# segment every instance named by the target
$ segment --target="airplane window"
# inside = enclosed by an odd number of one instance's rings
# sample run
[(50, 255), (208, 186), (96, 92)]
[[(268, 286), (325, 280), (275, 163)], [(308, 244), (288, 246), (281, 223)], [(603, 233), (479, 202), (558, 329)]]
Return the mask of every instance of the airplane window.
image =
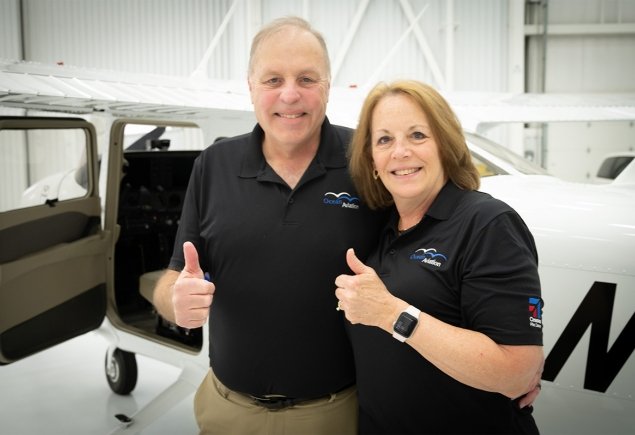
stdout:
[(480, 176), (483, 177), (506, 174), (505, 172), (496, 167), (492, 165), (488, 162), (479, 158), (477, 155), (472, 154), (472, 160), (478, 171)]
[[(481, 164), (481, 168), (477, 165), (482, 176), (508, 174), (511, 170), (504, 170), (503, 165), (507, 166), (512, 170), (529, 175), (548, 175), (547, 171), (538, 165), (522, 157), (505, 147), (484, 137), (469, 133), (466, 133), (466, 139), (475, 146), (471, 149), (473, 158)], [(491, 155), (496, 159), (500, 161), (496, 163), (484, 156), (486, 153)], [(483, 152), (479, 153), (473, 149), (475, 148)]]
[(597, 177), (604, 178), (610, 180), (614, 180), (630, 163), (635, 157), (631, 155), (625, 155), (621, 156), (616, 156), (610, 157), (604, 160), (597, 172)]
[(202, 132), (200, 128), (194, 127), (172, 126), (161, 126), (141, 124), (126, 124), (124, 132), (124, 150), (129, 151), (167, 151), (202, 150), (205, 146)]
[(0, 212), (86, 196), (88, 189), (88, 182), (86, 161), (87, 139), (84, 129), (34, 129), (30, 130), (0, 130), (0, 153), (3, 157), (0, 161)]

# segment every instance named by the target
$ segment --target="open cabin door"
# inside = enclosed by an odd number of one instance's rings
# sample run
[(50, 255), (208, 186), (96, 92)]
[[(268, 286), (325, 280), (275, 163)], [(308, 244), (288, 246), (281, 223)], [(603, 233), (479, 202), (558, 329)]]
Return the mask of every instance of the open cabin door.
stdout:
[(103, 230), (98, 183), (98, 158), (95, 128), (83, 119), (64, 118), (0, 117), (0, 234), (0, 364), (11, 363), (99, 327), (106, 313), (106, 253), (112, 236)]

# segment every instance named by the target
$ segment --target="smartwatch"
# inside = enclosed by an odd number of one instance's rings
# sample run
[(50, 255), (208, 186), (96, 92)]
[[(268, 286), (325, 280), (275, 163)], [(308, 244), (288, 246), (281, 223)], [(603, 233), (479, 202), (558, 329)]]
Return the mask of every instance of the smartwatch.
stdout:
[(401, 313), (393, 325), (393, 337), (401, 342), (405, 342), (413, 333), (417, 326), (420, 313), (420, 310), (411, 305)]

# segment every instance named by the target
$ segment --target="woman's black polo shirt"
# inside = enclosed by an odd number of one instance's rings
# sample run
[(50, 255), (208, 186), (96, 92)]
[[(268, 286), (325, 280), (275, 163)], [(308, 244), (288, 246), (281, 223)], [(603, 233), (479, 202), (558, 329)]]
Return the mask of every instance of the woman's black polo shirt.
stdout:
[(210, 314), (210, 361), (215, 374), (229, 389), (256, 395), (279, 394), (299, 398), (315, 397), (334, 392), (354, 383), (354, 366), (341, 312), (336, 311), (335, 278), (341, 273), (349, 273), (344, 253), (351, 247), (365, 257), (376, 244), (383, 214), (371, 212), (357, 195), (348, 173), (345, 153), (352, 131), (346, 128), (330, 125), (326, 119), (322, 126), (318, 152), (295, 189), (291, 189), (267, 164), (262, 153), (263, 130), (257, 125), (251, 134), (218, 142), (202, 152), (194, 165), (186, 198), (170, 268), (181, 271), (183, 264), (182, 243), (190, 239), (198, 248), (202, 270), (210, 273), (216, 289)]
[[(537, 254), (532, 235), (518, 214), (506, 204), (482, 192), (460, 190), (450, 181), (444, 187), (421, 222), (411, 230), (398, 236), (396, 231), (397, 217), (396, 212), (382, 233), (378, 249), (367, 259), (367, 264), (375, 269), (390, 292), (425, 312), (449, 324), (481, 332), (500, 344), (523, 345), (542, 345), (540, 284), (537, 269)], [(360, 409), (360, 426), (362, 433), (500, 433), (531, 432), (536, 430), (531, 414), (518, 410), (514, 402), (499, 394), (485, 392), (461, 384), (439, 370), (408, 345), (398, 341), (381, 329), (360, 325), (353, 325), (348, 328), (351, 336), (356, 363)]]

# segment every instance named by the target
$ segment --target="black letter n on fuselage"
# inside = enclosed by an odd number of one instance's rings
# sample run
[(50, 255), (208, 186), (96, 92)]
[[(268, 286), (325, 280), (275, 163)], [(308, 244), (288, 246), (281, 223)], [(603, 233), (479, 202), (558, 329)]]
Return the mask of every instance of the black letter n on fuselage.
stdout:
[(619, 335), (609, 351), (608, 344), (610, 328), (616, 289), (616, 283), (595, 282), (583, 300), (546, 359), (542, 378), (549, 381), (553, 381), (560, 371), (581, 339), (587, 328), (592, 324), (584, 384), (585, 389), (601, 392), (606, 391), (630, 356), (635, 348), (635, 312), (630, 318), (625, 328)]

